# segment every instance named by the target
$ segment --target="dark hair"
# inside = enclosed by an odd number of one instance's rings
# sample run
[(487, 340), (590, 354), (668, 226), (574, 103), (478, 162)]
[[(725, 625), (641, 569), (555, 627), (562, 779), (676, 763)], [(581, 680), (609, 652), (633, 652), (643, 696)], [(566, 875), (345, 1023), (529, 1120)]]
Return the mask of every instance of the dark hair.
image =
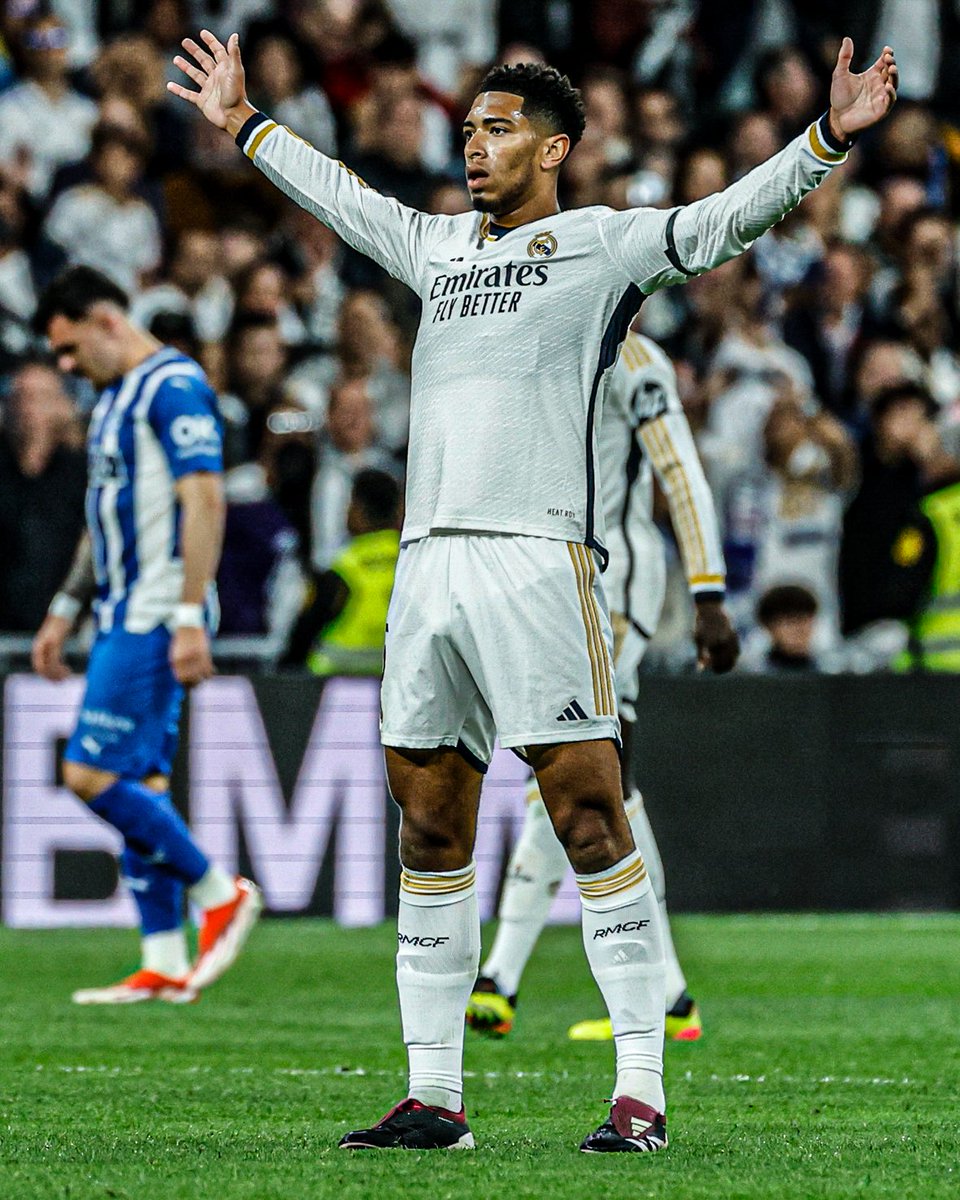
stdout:
[(572, 148), (581, 140), (586, 124), (585, 111), (580, 91), (572, 85), (568, 77), (560, 73), (556, 68), (529, 63), (524, 63), (514, 66), (501, 65), (490, 70), (479, 86), (478, 92), (504, 92), (521, 96), (526, 102), (523, 110), (529, 119), (538, 119), (548, 124), (552, 133), (562, 133), (569, 137)]
[(63, 316), (72, 321), (83, 320), (96, 304), (103, 302), (114, 304), (126, 312), (129, 307), (129, 298), (122, 288), (101, 272), (91, 267), (81, 265), (68, 268), (60, 274), (46, 287), (41, 296), (33, 320), (34, 330), (42, 336), (46, 334), (49, 324), (55, 316)]
[(757, 620), (762, 626), (767, 626), (774, 621), (783, 617), (806, 616), (812, 617), (817, 614), (819, 607), (816, 595), (806, 587), (795, 584), (788, 584), (771, 587), (761, 597), (757, 606)]
[(400, 495), (399, 483), (389, 474), (380, 470), (370, 468), (360, 470), (353, 479), (351, 500), (364, 511), (370, 522), (382, 527), (390, 527), (396, 521)]
[(144, 163), (149, 158), (151, 147), (148, 138), (136, 131), (118, 125), (107, 123), (99, 123), (94, 128), (91, 135), (90, 157), (94, 157), (110, 146), (119, 145)]
[(882, 389), (875, 397), (870, 407), (870, 415), (873, 421), (881, 419), (893, 408), (899, 404), (915, 401), (923, 405), (927, 418), (932, 419), (939, 414), (939, 406), (928, 390), (921, 384), (906, 380)]
[(148, 325), (148, 332), (162, 343), (180, 348), (190, 357), (197, 358), (199, 351), (199, 344), (193, 319), (189, 313), (185, 313), (160, 310), (152, 317)]

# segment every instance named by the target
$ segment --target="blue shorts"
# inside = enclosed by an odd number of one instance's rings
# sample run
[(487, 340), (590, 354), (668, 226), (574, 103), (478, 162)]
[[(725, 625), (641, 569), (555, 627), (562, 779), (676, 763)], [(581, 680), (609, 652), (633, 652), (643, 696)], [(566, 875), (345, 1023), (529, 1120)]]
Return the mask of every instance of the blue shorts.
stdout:
[(148, 634), (134, 634), (118, 628), (97, 636), (89, 658), (86, 689), (78, 723), (65, 751), (65, 759), (111, 772), (123, 778), (139, 780), (154, 774), (169, 775), (176, 748), (183, 689), (176, 679), (169, 662), (170, 631), (162, 625)]

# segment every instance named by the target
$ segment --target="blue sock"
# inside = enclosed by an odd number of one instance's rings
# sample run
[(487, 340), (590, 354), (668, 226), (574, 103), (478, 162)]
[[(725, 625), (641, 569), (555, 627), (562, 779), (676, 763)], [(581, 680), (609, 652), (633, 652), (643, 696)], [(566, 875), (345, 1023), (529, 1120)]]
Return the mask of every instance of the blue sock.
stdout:
[(141, 932), (143, 936), (181, 929), (184, 917), (183, 903), (184, 891), (183, 882), (164, 868), (150, 863), (127, 844), (121, 858), (121, 871), (123, 880), (130, 890), (139, 911)]
[(95, 813), (120, 831), (129, 847), (154, 866), (162, 864), (168, 871), (191, 886), (199, 881), (209, 868), (209, 861), (196, 845), (184, 821), (171, 803), (138, 782), (120, 779), (90, 802), (88, 806)]

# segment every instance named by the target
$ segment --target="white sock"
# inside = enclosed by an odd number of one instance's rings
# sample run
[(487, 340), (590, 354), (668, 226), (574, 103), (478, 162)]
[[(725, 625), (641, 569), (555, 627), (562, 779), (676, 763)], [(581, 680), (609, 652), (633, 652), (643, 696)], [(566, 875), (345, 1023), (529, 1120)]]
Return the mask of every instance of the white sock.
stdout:
[(188, 889), (188, 895), (191, 902), (201, 909), (207, 909), (219, 907), (232, 901), (238, 892), (235, 879), (218, 866), (212, 864), (199, 881)]
[(436, 874), (402, 870), (398, 922), (397, 980), (404, 1040), (409, 1059), (409, 1095), (423, 1103), (457, 1112), (462, 1108), (462, 1064), (465, 1009), (477, 974), (480, 952), (480, 931), (475, 868), (473, 862), (461, 870)]
[(659, 908), (641, 855), (636, 850), (606, 871), (576, 876), (582, 903), (584, 945), (591, 970), (601, 992), (611, 1019), (616, 1049), (617, 1078), (613, 1096), (627, 1095), (664, 1113), (663, 1071), (664, 1003), (664, 970)]
[(670, 1011), (686, 990), (687, 983), (674, 946), (667, 911), (665, 895), (665, 875), (659, 850), (648, 818), (640, 791), (635, 789), (626, 801), (626, 811), (636, 845), (645, 863), (661, 913), (661, 929), (664, 945), (666, 1010)]
[(498, 914), (499, 924), (493, 946), (481, 969), (481, 974), (495, 981), (501, 994), (512, 996), (517, 993), (523, 972), (548, 917), (553, 898), (567, 869), (567, 859), (550, 820), (534, 778), (526, 791), (527, 807), (522, 831), (511, 855)]
[(185, 934), (182, 928), (154, 933), (142, 936), (141, 941), (141, 964), (144, 969), (175, 979), (181, 979), (189, 973), (190, 968)]

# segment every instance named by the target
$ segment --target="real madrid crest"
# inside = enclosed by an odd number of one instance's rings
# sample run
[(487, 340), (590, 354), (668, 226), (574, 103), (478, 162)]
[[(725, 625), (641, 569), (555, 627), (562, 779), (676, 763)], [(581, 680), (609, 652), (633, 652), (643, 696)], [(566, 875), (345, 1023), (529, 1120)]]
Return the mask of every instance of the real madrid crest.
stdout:
[(528, 244), (527, 249), (528, 256), (532, 258), (548, 258), (554, 255), (558, 247), (557, 241), (550, 231), (545, 231), (535, 235)]

